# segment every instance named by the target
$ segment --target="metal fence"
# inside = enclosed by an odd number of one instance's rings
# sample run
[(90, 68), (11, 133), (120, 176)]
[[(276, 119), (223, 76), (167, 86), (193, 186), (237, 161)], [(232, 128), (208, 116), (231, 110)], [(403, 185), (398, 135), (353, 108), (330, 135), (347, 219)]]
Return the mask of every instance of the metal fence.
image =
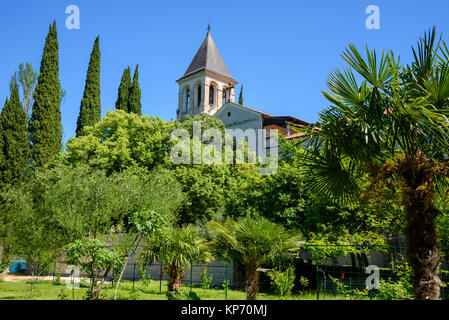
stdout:
[[(310, 275), (312, 286), (316, 292), (316, 299), (330, 299), (344, 296), (349, 299), (365, 299), (382, 298), (382, 286), (389, 286), (390, 290), (402, 293), (396, 295), (391, 291), (389, 296), (393, 299), (411, 299), (413, 294), (403, 285), (401, 274), (406, 278), (410, 275), (405, 271), (407, 258), (406, 247), (402, 245), (396, 246), (378, 246), (362, 245), (336, 246), (324, 246), (327, 248), (332, 247), (346, 253), (341, 255), (332, 257), (318, 263), (315, 261), (317, 248), (309, 245), (301, 253), (301, 261), (308, 263), (298, 263), (297, 268), (297, 275), (304, 273)], [(440, 278), (443, 284), (441, 291), (441, 299), (449, 299), (449, 272), (447, 254), (449, 248), (440, 248)], [(366, 271), (369, 265), (378, 268), (381, 288), (367, 290), (367, 279), (371, 273)]]
[[(398, 283), (402, 279), (398, 273), (407, 258), (406, 248), (402, 243), (398, 245), (383, 246), (367, 245), (308, 245), (302, 249), (295, 263), (296, 282), (294, 290), (296, 293), (305, 292), (315, 294), (317, 300), (324, 299), (370, 299), (379, 298), (379, 290), (366, 290), (367, 273), (366, 268), (371, 265), (378, 267), (380, 280), (390, 284)], [(191, 263), (190, 267), (183, 272), (182, 283), (192, 289), (202, 285), (201, 276), (206, 269), (206, 277), (211, 278), (211, 287), (223, 289), (223, 298), (228, 298), (228, 288), (244, 288), (244, 279), (242, 268), (233, 263), (215, 261), (208, 264)], [(169, 279), (161, 263), (154, 263), (143, 268), (132, 258), (126, 268), (123, 276), (124, 280), (132, 281), (133, 289), (137, 282), (147, 278), (159, 282), (159, 293), (166, 293), (165, 281)], [(441, 299), (449, 300), (449, 248), (440, 248), (440, 278), (443, 284), (441, 291)], [(55, 261), (50, 275), (64, 275), (67, 266), (62, 262)], [(317, 259), (317, 252), (323, 251), (327, 252), (331, 249), (341, 249), (341, 254), (335, 254), (332, 258)], [(261, 277), (261, 290), (272, 291), (267, 275)], [(114, 284), (119, 276), (111, 273), (106, 280)], [(302, 277), (306, 278), (308, 283), (306, 288), (298, 281)], [(412, 298), (410, 293), (406, 292), (399, 298), (404, 299)]]
[[(215, 261), (207, 264), (190, 263), (190, 268), (184, 270), (181, 282), (189, 287), (190, 293), (193, 288), (203, 285), (202, 277), (204, 272), (205, 272), (204, 276), (210, 279), (210, 287), (221, 288), (224, 292), (224, 298), (226, 299), (228, 295), (228, 288), (232, 285), (231, 281), (232, 277), (232, 266), (231, 264), (224, 262)], [(127, 264), (123, 277), (124, 280), (132, 281), (133, 289), (134, 289), (136, 282), (148, 279), (159, 282), (159, 293), (165, 292), (167, 288), (163, 288), (163, 281), (167, 281), (169, 278), (162, 264), (156, 262), (142, 268), (141, 265), (133, 261), (133, 262)], [(112, 274), (108, 279), (111, 282), (117, 281), (118, 275)]]

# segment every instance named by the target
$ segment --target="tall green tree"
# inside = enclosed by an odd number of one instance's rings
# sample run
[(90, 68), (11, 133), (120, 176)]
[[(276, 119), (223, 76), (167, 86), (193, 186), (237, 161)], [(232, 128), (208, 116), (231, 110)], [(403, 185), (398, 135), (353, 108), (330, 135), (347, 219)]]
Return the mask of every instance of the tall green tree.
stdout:
[(141, 115), (142, 114), (141, 109), (141, 91), (138, 80), (138, 66), (137, 64), (134, 74), (133, 78), (132, 85), (129, 92), (128, 107), (128, 112), (132, 112), (136, 114)]
[(332, 72), (326, 81), (331, 93), (322, 92), (332, 104), (331, 108), (321, 111), (319, 123), (305, 130), (310, 134), (309, 148), (305, 157), (306, 167), (303, 173), (311, 191), (341, 202), (350, 202), (357, 199), (362, 188), (356, 177), (368, 173), (371, 177), (373, 185), (383, 186), (401, 195), (406, 220), (407, 260), (412, 269), (411, 281), (416, 299), (438, 299), (440, 294), (439, 263), (439, 253), (435, 220), (440, 213), (435, 203), (438, 195), (448, 190), (448, 177), (449, 123), (448, 119), (449, 101), (449, 50), (444, 42), (435, 43), (435, 27), (421, 38), (413, 51), (414, 61), (403, 68), (392, 52), (383, 53), (380, 60), (375, 51), (366, 49), (366, 59), (351, 44), (342, 55), (349, 68)]
[(59, 77), (58, 41), (57, 36), (56, 23), (50, 25), (44, 48), (37, 85), (35, 90), (34, 101), (31, 118), (29, 122), (29, 128), (33, 150), (32, 148), (33, 161), (36, 166), (40, 166), (44, 165), (53, 159), (55, 155), (61, 151), (62, 130), (60, 106), (61, 94), (61, 89)]
[(18, 72), (17, 70), (12, 78), (13, 82), (19, 84), (22, 88), (22, 99), (23, 107), (25, 112), (26, 118), (28, 121), (31, 111), (31, 107), (33, 103), (33, 99), (34, 91), (37, 81), (38, 73), (33, 69), (31, 64), (27, 62), (26, 64), (20, 63)]
[(118, 89), (118, 97), (116, 103), (116, 109), (126, 111), (124, 112), (129, 112), (128, 106), (129, 96), (129, 92), (132, 85), (131, 80), (130, 70), (129, 65), (123, 72), (120, 85)]
[(239, 102), (237, 102), (241, 105), (243, 105), (243, 85), (242, 83), (239, 95)]
[(80, 136), (82, 134), (84, 126), (92, 126), (101, 120), (100, 79), (100, 63), (101, 57), (99, 45), (99, 36), (97, 36), (94, 43), (90, 58), (86, 79), (83, 97), (81, 101), (80, 111), (77, 122), (76, 136)]
[(0, 114), (0, 119), (1, 135), (0, 137), (2, 146), (1, 151), (3, 160), (0, 164), (0, 186), (14, 186), (24, 181), (28, 167), (29, 161), (29, 155), (30, 147), (26, 116), (20, 101), (17, 82), (12, 84), (12, 90), (10, 99), (3, 108)]

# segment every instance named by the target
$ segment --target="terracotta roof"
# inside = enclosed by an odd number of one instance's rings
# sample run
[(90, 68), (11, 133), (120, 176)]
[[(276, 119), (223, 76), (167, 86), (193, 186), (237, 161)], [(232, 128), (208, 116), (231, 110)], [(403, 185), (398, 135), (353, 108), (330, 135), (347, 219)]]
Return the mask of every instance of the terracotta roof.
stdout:
[(306, 136), (306, 134), (302, 132), (295, 132), (287, 136), (286, 137), (287, 140), (293, 139)]
[(185, 73), (183, 77), (184, 77), (204, 69), (209, 70), (232, 79), (232, 77), (225, 64), (211, 36), (210, 32), (208, 32), (203, 42)]
[(291, 116), (272, 116), (264, 119), (264, 124), (263, 122), (264, 127), (266, 125), (275, 124), (280, 125), (285, 124), (289, 122), (294, 123), (300, 125), (304, 125), (308, 126), (311, 125), (307, 122)]

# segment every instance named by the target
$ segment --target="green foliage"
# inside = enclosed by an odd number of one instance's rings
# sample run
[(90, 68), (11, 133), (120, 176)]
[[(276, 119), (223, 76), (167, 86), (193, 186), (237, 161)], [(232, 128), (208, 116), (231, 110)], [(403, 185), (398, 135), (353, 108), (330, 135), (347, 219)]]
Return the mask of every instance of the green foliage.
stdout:
[(288, 231), (281, 226), (271, 222), (264, 218), (258, 217), (254, 218), (247, 216), (237, 220), (227, 219), (223, 224), (216, 221), (210, 221), (207, 225), (213, 236), (217, 242), (217, 253), (221, 255), (226, 259), (242, 263), (245, 268), (245, 274), (246, 278), (245, 289), (248, 300), (255, 300), (258, 290), (258, 270), (263, 264), (267, 263), (279, 265), (284, 265), (290, 261), (296, 254), (302, 245), (302, 237), (299, 233)]
[(273, 175), (259, 175), (257, 167), (252, 166), (237, 168), (234, 177), (228, 199), (225, 206), (226, 215), (235, 218), (247, 215), (260, 215), (275, 223), (280, 224), (289, 229), (300, 229), (303, 225), (305, 219), (306, 201), (308, 197), (303, 187), (302, 178), (297, 168), (285, 163), (280, 163), (277, 172)]
[(30, 145), (27, 127), (27, 122), (25, 113), (20, 102), (17, 84), (13, 82), (10, 100), (6, 102), (0, 114), (0, 186), (0, 190), (6, 187), (16, 186), (25, 181), (28, 172), (30, 151)]
[(65, 293), (64, 289), (61, 289), (59, 294), (58, 295), (58, 300), (62, 300), (66, 301), (69, 300), (69, 296)]
[(255, 262), (258, 267), (265, 263), (283, 264), (293, 258), (303, 243), (301, 234), (285, 230), (282, 226), (273, 223), (262, 217), (253, 218), (248, 216), (236, 220), (228, 219), (223, 223), (219, 223), (215, 221), (211, 221), (207, 223), (209, 229), (218, 241), (224, 240), (227, 249), (223, 256), (245, 263)]
[(143, 211), (138, 211), (132, 214), (129, 218), (129, 222), (135, 229), (138, 234), (148, 235), (169, 227), (172, 221), (169, 221), (169, 216), (161, 214), (153, 210), (149, 211), (150, 210), (141, 210)]
[(204, 289), (209, 289), (211, 286), (213, 278), (213, 276), (208, 277), (207, 274), (207, 267), (203, 268), (203, 271), (200, 278), (201, 282), (201, 287)]
[(100, 86), (100, 65), (101, 57), (99, 45), (99, 35), (95, 41), (91, 54), (86, 78), (84, 92), (77, 121), (76, 136), (82, 135), (84, 126), (92, 126), (101, 120), (101, 102), (100, 95), (101, 91)]
[(407, 289), (402, 282), (394, 282), (382, 280), (380, 280), (379, 283), (379, 288), (377, 294), (376, 292), (376, 297), (383, 300), (402, 300), (407, 299), (411, 296), (408, 295), (408, 291)]
[(137, 64), (134, 74), (132, 84), (129, 91), (128, 106), (128, 112), (131, 113), (131, 112), (140, 115), (142, 114), (141, 95), (141, 90), (138, 81), (138, 66)]
[(309, 286), (309, 282), (310, 282), (308, 278), (303, 276), (300, 276), (299, 281), (299, 283), (302, 289), (302, 293), (304, 293), (304, 290)]
[(124, 261), (120, 254), (107, 246), (107, 244), (97, 239), (84, 239), (82, 240), (78, 240), (65, 246), (67, 257), (67, 263), (81, 266), (81, 268), (87, 272), (90, 278), (90, 292), (88, 296), (89, 298), (98, 299), (103, 282), (111, 270), (115, 273), (120, 272)]
[(145, 265), (141, 265), (138, 270), (140, 277), (140, 282), (143, 287), (147, 288), (150, 286), (151, 282), (151, 278), (150, 274), (147, 274)]
[(129, 92), (132, 85), (131, 80), (130, 70), (129, 65), (123, 72), (120, 85), (118, 89), (118, 97), (116, 103), (116, 109), (118, 110), (122, 110), (126, 112), (129, 112), (128, 106), (129, 96)]
[(181, 272), (185, 269), (189, 267), (191, 262), (205, 262), (210, 260), (211, 256), (209, 250), (209, 244), (203, 239), (198, 236), (197, 229), (191, 225), (183, 227), (174, 227), (149, 235), (148, 239), (142, 249), (142, 256), (145, 260), (150, 262), (157, 261), (159, 262), (168, 268), (175, 268)]
[(291, 295), (292, 290), (294, 286), (295, 276), (295, 271), (294, 267), (288, 267), (285, 271), (281, 271), (275, 268), (267, 274), (271, 280), (271, 284), (277, 294), (282, 297)]
[(172, 128), (172, 122), (166, 122), (158, 118), (137, 115), (133, 113), (129, 114), (121, 110), (109, 111), (103, 120), (92, 127), (87, 127), (84, 132), (84, 135), (76, 138), (71, 138), (67, 143), (67, 151), (64, 155), (68, 162), (76, 164), (85, 163), (93, 167), (104, 169), (109, 173), (135, 167), (139, 167), (150, 171), (154, 168), (160, 166), (167, 166), (171, 164), (169, 154), (172, 144), (169, 139), (170, 128)]
[(105, 243), (97, 239), (86, 239), (84, 240), (78, 240), (65, 246), (64, 248), (67, 254), (67, 262), (70, 264), (80, 265), (89, 275), (89, 277), (96, 277), (109, 268), (115, 272), (119, 272), (123, 262), (119, 255), (115, 252)]
[(299, 129), (307, 134), (307, 151), (303, 157), (305, 182), (311, 192), (322, 195), (340, 204), (356, 204), (366, 185), (361, 177), (367, 174), (371, 185), (389, 188), (400, 194), (407, 224), (404, 229), (408, 248), (408, 260), (413, 270), (412, 283), (417, 299), (438, 299), (440, 292), (438, 274), (438, 253), (437, 234), (434, 221), (440, 212), (434, 204), (439, 195), (447, 193), (449, 182), (447, 171), (449, 121), (447, 115), (449, 104), (449, 50), (443, 39), (437, 38), (435, 26), (417, 41), (417, 47), (412, 47), (413, 61), (407, 65), (400, 65), (399, 59), (391, 50), (378, 55), (376, 51), (366, 48), (364, 56), (351, 43), (341, 55), (348, 68), (334, 70), (327, 80), (328, 92), (322, 92), (331, 105), (320, 113), (318, 123)]
[(336, 278), (334, 278), (331, 276), (329, 276), (329, 277), (334, 284), (336, 289), (336, 293), (343, 296), (348, 297), (350, 296), (351, 292), (348, 288), (348, 286), (344, 284), (344, 282)]
[(180, 165), (173, 169), (178, 180), (182, 186), (182, 190), (186, 195), (186, 199), (181, 206), (179, 212), (180, 223), (185, 224), (194, 223), (198, 221), (206, 222), (218, 211), (222, 208), (226, 200), (227, 191), (230, 178), (230, 169), (228, 166), (197, 164), (199, 165)]
[(402, 262), (396, 265), (393, 271), (396, 277), (396, 280), (392, 280), (390, 277), (388, 280), (379, 280), (379, 288), (376, 292), (376, 297), (380, 299), (389, 300), (399, 300), (410, 299), (413, 295), (413, 291), (410, 279), (412, 273), (412, 269), (404, 258), (402, 257)]
[(173, 286), (173, 290), (167, 292), (167, 296), (169, 300), (180, 300), (184, 298), (184, 294), (182, 289), (180, 288), (179, 284), (175, 283)]
[(59, 79), (59, 69), (58, 46), (56, 24), (54, 21), (49, 30), (45, 44), (41, 62), (37, 85), (35, 90), (32, 114), (29, 123), (29, 128), (31, 139), (33, 146), (33, 159), (36, 166), (42, 166), (50, 162), (61, 150), (62, 129), (60, 108), (61, 90)]
[(55, 277), (52, 283), (54, 284), (52, 285), (60, 285), (61, 283), (61, 272), (56, 272)]
[(129, 300), (139, 300), (141, 295), (141, 294), (140, 290), (136, 289), (132, 289), (129, 296)]
[(242, 83), (239, 95), (239, 98), (238, 103), (241, 105), (243, 105), (243, 85)]
[(187, 119), (184, 121), (166, 122), (158, 118), (148, 117), (116, 110), (108, 112), (106, 117), (99, 123), (92, 127), (86, 128), (83, 136), (70, 139), (67, 144), (67, 150), (64, 154), (64, 158), (71, 164), (87, 164), (92, 167), (104, 169), (109, 173), (126, 170), (128, 168), (138, 168), (145, 171), (150, 171), (156, 168), (162, 167), (172, 170), (176, 178), (181, 183), (181, 191), (187, 195), (179, 209), (179, 223), (184, 224), (193, 223), (199, 220), (206, 221), (224, 206), (232, 175), (230, 166), (203, 165), (173, 165), (170, 159), (170, 151), (176, 142), (170, 140), (170, 133), (177, 128), (193, 132), (193, 121), (201, 121), (202, 131), (212, 128), (217, 128), (223, 132), (225, 128), (222, 122), (207, 115), (202, 115)]
[(33, 69), (31, 64), (27, 62), (25, 65), (22, 63), (19, 64), (19, 70), (14, 73), (11, 83), (19, 84), (22, 88), (23, 106), (27, 122), (30, 115), (34, 92), (37, 81), (38, 76), (37, 72)]
[(178, 296), (178, 291), (183, 272), (187, 268), (194, 262), (207, 262), (211, 260), (209, 245), (206, 241), (198, 236), (197, 228), (191, 225), (183, 227), (175, 227), (163, 230), (154, 234), (148, 236), (148, 238), (140, 253), (140, 259), (148, 263), (152, 263), (153, 261), (157, 261), (164, 265), (164, 270), (169, 277), (167, 297), (170, 299), (176, 299)]

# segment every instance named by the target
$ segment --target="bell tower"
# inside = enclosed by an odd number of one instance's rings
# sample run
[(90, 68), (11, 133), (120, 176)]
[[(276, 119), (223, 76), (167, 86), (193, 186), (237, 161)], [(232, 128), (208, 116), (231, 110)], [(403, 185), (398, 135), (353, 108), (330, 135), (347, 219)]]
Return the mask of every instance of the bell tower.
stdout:
[(225, 64), (212, 38), (210, 30), (210, 26), (208, 26), (208, 31), (206, 37), (183, 76), (177, 82), (179, 86), (178, 100), (177, 119), (182, 120), (188, 116), (192, 116), (203, 113), (214, 114), (228, 101), (235, 102), (235, 92), (234, 88), (237, 83), (232, 77)]

